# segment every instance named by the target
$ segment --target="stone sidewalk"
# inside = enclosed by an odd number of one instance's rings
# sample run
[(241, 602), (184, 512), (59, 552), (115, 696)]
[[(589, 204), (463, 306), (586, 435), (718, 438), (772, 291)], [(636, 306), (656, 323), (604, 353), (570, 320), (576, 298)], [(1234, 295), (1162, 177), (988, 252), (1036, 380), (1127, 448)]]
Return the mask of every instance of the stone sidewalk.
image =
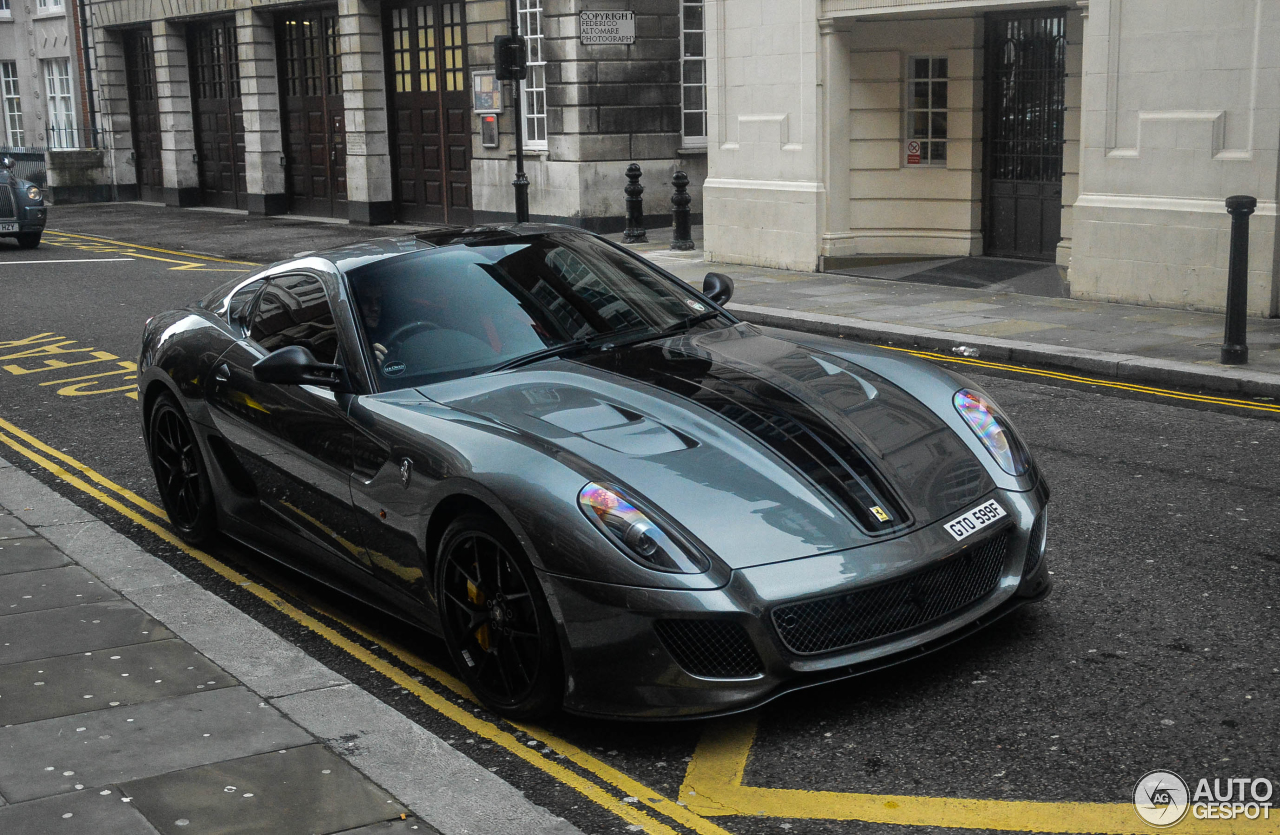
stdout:
[(795, 272), (706, 262), (700, 248), (690, 252), (671, 252), (668, 230), (649, 230), (650, 242), (629, 247), (699, 288), (706, 271), (718, 271), (733, 277), (736, 290), (729, 308), (741, 318), (761, 324), (838, 335), (862, 341), (977, 356), (984, 359), (1058, 368), (1150, 385), (1195, 389), (1262, 399), (1280, 399), (1280, 319), (1248, 319), (1249, 364), (1223, 367), (1218, 361), (1224, 326), (1224, 315), (1196, 311), (1047, 297), (834, 274)]
[(0, 458), (0, 832), (10, 835), (212, 835), (229, 831), (278, 835), (454, 835), (577, 834), (576, 828), (531, 803), (509, 784), (396, 711), (136, 545), (20, 469)]

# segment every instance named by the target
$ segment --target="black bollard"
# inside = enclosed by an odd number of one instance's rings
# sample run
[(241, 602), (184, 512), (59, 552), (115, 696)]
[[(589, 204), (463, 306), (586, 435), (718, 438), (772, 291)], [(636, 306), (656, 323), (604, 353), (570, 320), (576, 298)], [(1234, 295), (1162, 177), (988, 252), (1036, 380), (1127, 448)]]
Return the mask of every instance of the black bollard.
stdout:
[(626, 221), (627, 225), (624, 234), (624, 243), (647, 243), (647, 238), (644, 223), (642, 196), (644, 188), (639, 182), (642, 175), (640, 165), (633, 163), (627, 167), (625, 174), (629, 182), (624, 189), (626, 196)]
[(1221, 349), (1221, 364), (1245, 364), (1248, 360), (1248, 348), (1246, 344), (1249, 218), (1256, 208), (1257, 198), (1246, 195), (1237, 195), (1226, 198), (1226, 209), (1232, 218), (1230, 245), (1224, 343)]
[(689, 205), (692, 199), (687, 192), (688, 184), (688, 175), (682, 171), (676, 171), (673, 176), (672, 181), (675, 190), (671, 199), (673, 206), (673, 222), (674, 226), (673, 237), (670, 249), (678, 251), (688, 251), (695, 249), (691, 234), (690, 215)]

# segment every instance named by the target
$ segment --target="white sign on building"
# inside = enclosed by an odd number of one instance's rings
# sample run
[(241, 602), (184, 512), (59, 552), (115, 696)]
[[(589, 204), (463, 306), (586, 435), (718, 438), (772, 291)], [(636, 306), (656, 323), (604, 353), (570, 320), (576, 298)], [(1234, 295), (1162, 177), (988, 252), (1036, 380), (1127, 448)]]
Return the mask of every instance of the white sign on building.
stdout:
[(635, 13), (631, 11), (582, 11), (580, 15), (580, 42), (584, 45), (632, 45), (635, 40)]

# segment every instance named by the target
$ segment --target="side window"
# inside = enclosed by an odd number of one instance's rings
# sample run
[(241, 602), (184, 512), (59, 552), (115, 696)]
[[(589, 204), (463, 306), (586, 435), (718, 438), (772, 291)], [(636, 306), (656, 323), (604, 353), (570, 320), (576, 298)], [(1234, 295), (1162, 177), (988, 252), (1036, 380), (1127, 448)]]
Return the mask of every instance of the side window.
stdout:
[(249, 337), (269, 352), (293, 345), (305, 346), (321, 363), (334, 363), (338, 344), (334, 319), (323, 283), (318, 277), (307, 275), (289, 275), (275, 278), (266, 287), (259, 299), (250, 322)]

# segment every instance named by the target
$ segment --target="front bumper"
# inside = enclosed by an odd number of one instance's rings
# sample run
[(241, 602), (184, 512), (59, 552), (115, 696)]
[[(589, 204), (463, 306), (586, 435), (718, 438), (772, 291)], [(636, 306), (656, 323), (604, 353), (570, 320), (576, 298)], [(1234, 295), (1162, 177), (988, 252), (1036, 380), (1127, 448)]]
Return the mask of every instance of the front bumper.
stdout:
[(24, 233), (44, 231), (47, 220), (47, 206), (26, 206), (19, 210), (19, 230)]
[[(790, 651), (774, 627), (770, 614), (776, 606), (855, 592), (918, 574), (971, 543), (955, 543), (939, 522), (896, 539), (845, 551), (734, 571), (728, 585), (710, 592), (627, 587), (544, 574), (544, 585), (561, 626), (567, 669), (565, 709), (573, 713), (639, 719), (694, 718), (750, 709), (792, 690), (877, 670), (931, 652), (975, 632), (1021, 606), (1044, 598), (1052, 588), (1043, 557), (1028, 571), (1034, 525), (1047, 504), (1047, 488), (1024, 493), (997, 490), (980, 501), (997, 497), (1010, 516), (974, 542), (1005, 534), (1009, 543), (993, 589), (973, 602), (932, 621), (843, 649), (804, 655)], [(730, 621), (740, 625), (760, 659), (760, 673), (738, 679), (695, 676), (682, 667), (656, 632), (656, 620)]]

